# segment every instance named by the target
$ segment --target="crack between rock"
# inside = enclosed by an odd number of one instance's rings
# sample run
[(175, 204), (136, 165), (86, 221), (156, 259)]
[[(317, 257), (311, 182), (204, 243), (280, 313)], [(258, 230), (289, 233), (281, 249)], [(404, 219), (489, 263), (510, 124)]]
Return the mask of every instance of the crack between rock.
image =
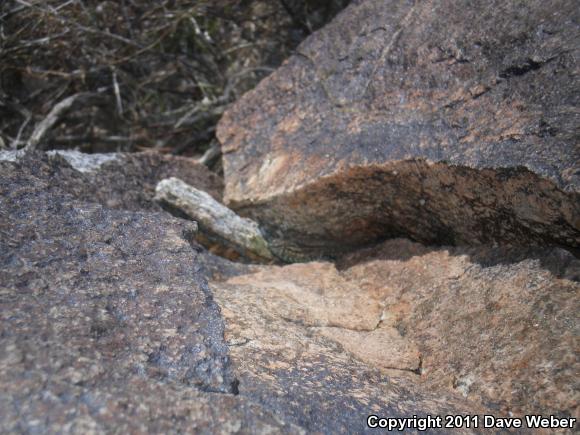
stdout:
[(471, 94), (469, 98), (462, 98), (455, 100), (453, 100), (445, 104), (436, 110), (447, 109), (452, 109), (458, 106), (462, 105), (471, 100), (475, 100), (479, 98), (492, 90), (496, 86), (484, 85), (484, 91), (478, 92)]
[(387, 370), (392, 370), (404, 372), (408, 372), (420, 376), (420, 374), (417, 374), (417, 370), (415, 369), (402, 368), (398, 367), (390, 366), (385, 366), (380, 368)]
[(281, 316), (280, 319), (293, 324), (306, 328), (334, 328), (341, 329), (354, 332), (372, 332), (376, 330), (381, 322), (380, 320), (374, 328), (364, 328), (358, 329), (341, 326), (335, 324), (317, 325), (306, 324), (304, 321), (298, 320), (283, 316)]
[(530, 72), (538, 70), (546, 65), (551, 62), (558, 57), (564, 53), (560, 53), (547, 59), (539, 61), (536, 61), (530, 58), (527, 59), (522, 63), (518, 65), (513, 65), (505, 69), (499, 73), (499, 78), (510, 79), (508, 78), (523, 76)]
[[(513, 77), (520, 77), (530, 72), (539, 70), (566, 52), (562, 52), (547, 59), (538, 62), (528, 58), (523, 64), (517, 65), (513, 65), (499, 72), (498, 76), (502, 79), (506, 79), (507, 80)], [(438, 110), (443, 109), (454, 108), (463, 104), (471, 100), (475, 100), (488, 93), (496, 87), (499, 82), (492, 84), (483, 84), (484, 90), (482, 91), (471, 94), (470, 98), (464, 98), (448, 102), (442, 106)], [(469, 63), (468, 59), (466, 62)]]

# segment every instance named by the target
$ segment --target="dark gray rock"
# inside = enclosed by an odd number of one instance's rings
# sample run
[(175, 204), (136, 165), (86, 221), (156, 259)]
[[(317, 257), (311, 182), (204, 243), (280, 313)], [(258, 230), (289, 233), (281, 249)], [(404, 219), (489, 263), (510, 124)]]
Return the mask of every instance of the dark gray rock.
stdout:
[(281, 248), (314, 255), (350, 249), (376, 239), (402, 235), (427, 243), (466, 244), (501, 242), (580, 246), (580, 149), (578, 145), (578, 71), (580, 9), (574, 0), (469, 2), (464, 0), (427, 1), (387, 0), (356, 0), (330, 24), (307, 39), (282, 67), (236, 103), (222, 118), (217, 132), (223, 146), (226, 183), (225, 202), (241, 214), (258, 220), (282, 239)]
[(25, 153), (21, 151), (0, 151), (0, 161), (16, 163), (23, 161), (25, 165), (37, 165), (36, 174), (44, 178), (57, 188), (83, 200), (100, 203), (109, 208), (129, 210), (162, 210), (153, 200), (156, 185), (159, 181), (173, 176), (178, 177), (193, 186), (210, 194), (215, 199), (221, 202), (223, 191), (223, 180), (205, 167), (188, 158), (173, 156), (168, 156), (153, 152), (131, 153), (88, 154), (69, 150), (58, 150), (45, 153), (39, 152)]
[[(156, 413), (167, 414), (180, 395), (195, 400), (202, 392), (237, 393), (237, 384), (230, 367), (227, 347), (223, 338), (223, 319), (196, 261), (189, 238), (196, 224), (177, 220), (163, 213), (110, 210), (99, 204), (82, 201), (66, 191), (66, 187), (77, 182), (65, 164), (50, 164), (30, 158), (17, 163), (0, 163), (0, 343), (2, 359), (0, 366), (2, 431), (63, 431), (81, 432), (96, 427), (114, 429), (116, 421), (134, 429), (148, 425), (147, 421), (132, 421), (131, 414), (138, 413), (139, 401)], [(199, 400), (201, 408), (214, 403), (242, 414), (244, 404), (225, 405), (231, 401), (202, 396)], [(188, 420), (204, 425), (217, 426), (221, 417), (210, 413)], [(246, 424), (260, 423), (257, 416), (241, 420)], [(161, 390), (161, 398), (149, 397), (157, 390)], [(153, 427), (165, 424), (161, 420), (153, 423)]]
[[(223, 334), (223, 322), (197, 259), (200, 248), (190, 242), (196, 223), (175, 219), (163, 212), (111, 210), (97, 203), (104, 189), (115, 189), (122, 196), (122, 185), (84, 185), (88, 180), (61, 159), (49, 159), (41, 153), (13, 162), (0, 162), (0, 432), (12, 433), (193, 432), (199, 433), (258, 432), (299, 432), (297, 428), (275, 419), (268, 411), (237, 396), (237, 381), (233, 374)], [(118, 168), (111, 167), (106, 179), (132, 179), (131, 187), (142, 188), (151, 172), (119, 173)], [(129, 192), (123, 205), (128, 206), (137, 193)]]

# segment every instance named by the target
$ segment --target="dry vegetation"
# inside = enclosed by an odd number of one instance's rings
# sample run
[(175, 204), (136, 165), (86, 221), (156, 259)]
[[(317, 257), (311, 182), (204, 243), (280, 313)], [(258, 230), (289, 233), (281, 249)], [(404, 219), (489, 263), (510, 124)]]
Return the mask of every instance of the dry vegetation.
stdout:
[(306, 35), (323, 24), (347, 4), (348, 0), (321, 1), (309, 0), (203, 0), (199, 1), (167, 0), (161, 1), (139, 0), (100, 1), (88, 0), (5, 0), (0, 5), (0, 148), (77, 148), (86, 152), (131, 151), (152, 148), (176, 154), (195, 154), (205, 151), (214, 141), (215, 124), (227, 105), (272, 71)]

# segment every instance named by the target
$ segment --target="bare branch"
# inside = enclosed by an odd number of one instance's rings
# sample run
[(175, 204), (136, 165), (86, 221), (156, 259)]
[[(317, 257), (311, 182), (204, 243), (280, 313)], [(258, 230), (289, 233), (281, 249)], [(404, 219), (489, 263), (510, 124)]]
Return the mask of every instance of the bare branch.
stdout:
[(24, 121), (18, 131), (16, 138), (12, 141), (11, 146), (12, 149), (17, 149), (19, 146), (21, 141), (20, 140), (22, 133), (31, 120), (32, 118), (31, 114), (27, 113)]
[(222, 155), (221, 146), (217, 140), (213, 142), (211, 147), (204, 153), (202, 157), (198, 159), (198, 163), (202, 164), (211, 168), (215, 163)]
[(120, 88), (117, 79), (117, 74), (115, 68), (111, 68), (112, 71), (113, 85), (116, 101), (118, 115), (121, 117), (123, 116), (123, 107), (122, 100), (120, 92)]
[(79, 93), (68, 97), (56, 104), (44, 120), (37, 125), (27, 143), (25, 148), (27, 151), (36, 149), (48, 132), (77, 101), (82, 98), (84, 99), (95, 94), (87, 93)]

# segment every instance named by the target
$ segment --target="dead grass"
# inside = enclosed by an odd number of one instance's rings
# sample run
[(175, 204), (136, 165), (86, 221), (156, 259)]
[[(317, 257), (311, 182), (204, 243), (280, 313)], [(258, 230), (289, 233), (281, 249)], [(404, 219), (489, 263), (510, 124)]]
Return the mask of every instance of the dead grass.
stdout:
[(214, 141), (215, 125), (227, 105), (253, 86), (275, 68), (307, 33), (324, 22), (348, 1), (297, 1), (208, 0), (204, 1), (164, 0), (160, 1), (138, 0), (98, 1), (90, 0), (6, 0), (0, 6), (0, 147), (16, 149), (26, 146), (41, 148), (77, 148), (87, 152), (126, 151), (154, 148), (164, 152), (192, 154), (202, 152)]

